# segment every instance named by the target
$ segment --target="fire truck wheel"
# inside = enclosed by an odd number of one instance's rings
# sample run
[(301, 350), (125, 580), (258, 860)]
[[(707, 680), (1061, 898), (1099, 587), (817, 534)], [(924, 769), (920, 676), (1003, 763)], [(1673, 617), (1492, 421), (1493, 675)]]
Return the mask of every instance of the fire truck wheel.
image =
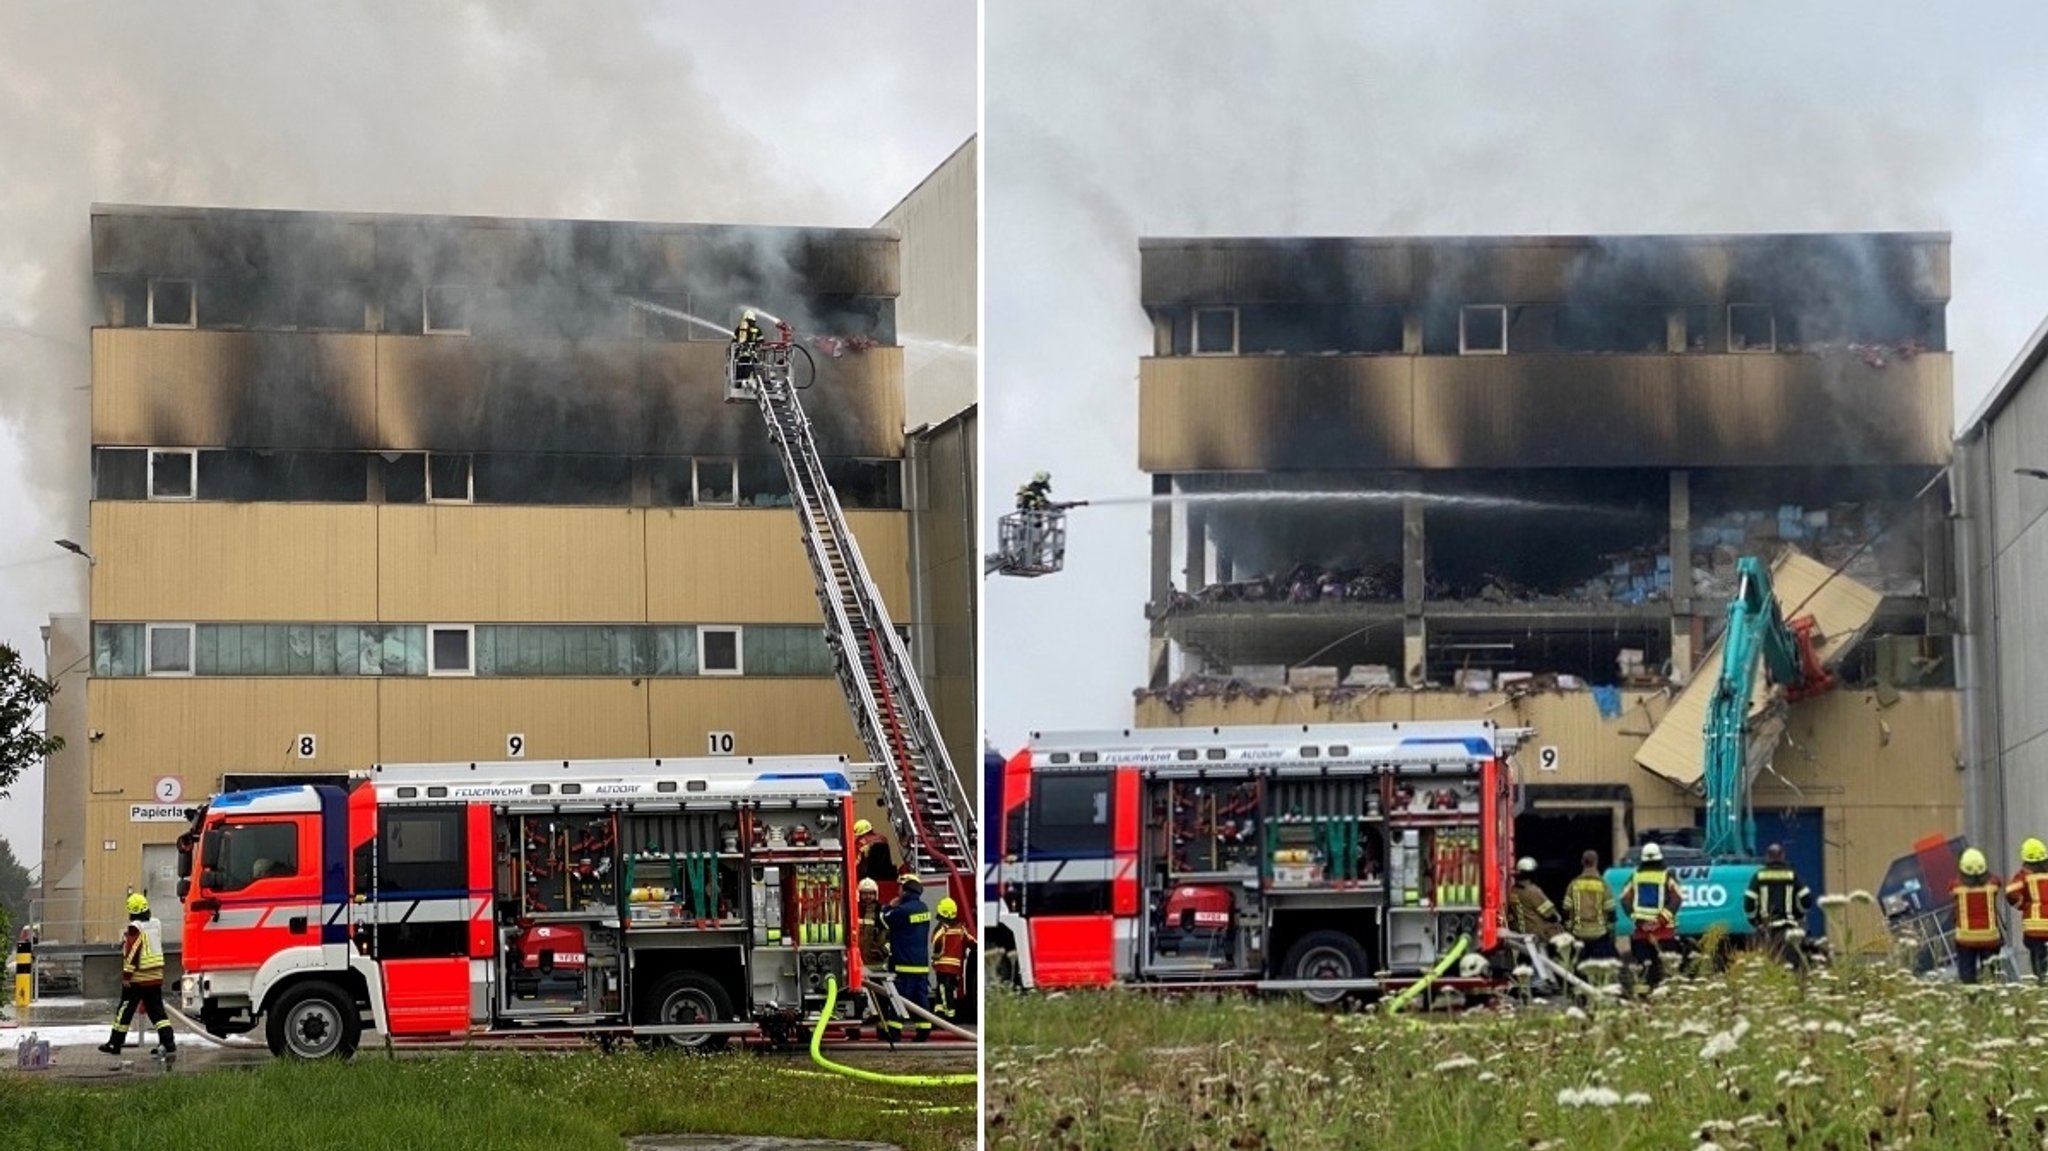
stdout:
[[(1368, 970), (1365, 954), (1353, 938), (1341, 932), (1322, 930), (1306, 934), (1289, 950), (1283, 962), (1284, 977), (1291, 980), (1355, 980), (1364, 978)], [(1353, 993), (1348, 991), (1332, 989), (1302, 992), (1304, 998), (1320, 1006), (1334, 1005)]]
[[(730, 1022), (734, 1017), (730, 1001), (723, 987), (714, 978), (695, 972), (676, 972), (663, 979), (646, 998), (643, 1020), (653, 1025)], [(724, 1049), (730, 1037), (719, 1034), (707, 1035), (675, 1035), (655, 1037), (654, 1046), (667, 1045), (688, 1050), (709, 1052)]]
[(327, 982), (310, 982), (294, 986), (282, 993), (269, 1012), (266, 1033), (269, 1049), (275, 1055), (310, 1060), (339, 1056), (344, 1058), (353, 1054), (359, 1042), (361, 1029), (360, 1017), (350, 997), (340, 988)]

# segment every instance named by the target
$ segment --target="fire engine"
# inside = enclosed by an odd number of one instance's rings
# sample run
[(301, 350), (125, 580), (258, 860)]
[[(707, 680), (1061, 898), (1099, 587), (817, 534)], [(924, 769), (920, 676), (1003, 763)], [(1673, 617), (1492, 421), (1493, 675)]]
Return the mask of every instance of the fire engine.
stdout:
[[(1027, 985), (1045, 988), (1131, 983), (1158, 986), (1227, 986), (1299, 994), (1318, 1004), (1391, 990), (1419, 981), (1464, 938), (1482, 953), (1499, 946), (1511, 858), (1515, 787), (1510, 757), (1530, 733), (1481, 721), (1168, 729), (1037, 735), (1006, 763), (1000, 799), (1002, 850), (995, 912)], [(1475, 990), (1491, 984), (1489, 973), (1467, 969), (1437, 981), (1439, 987)]]
[[(340, 787), (306, 785), (227, 793), (198, 809), (180, 844), (180, 894), (184, 901), (182, 1006), (218, 1037), (262, 1029), (272, 1053), (313, 1058), (351, 1053), (366, 1024), (397, 1040), (575, 1032), (715, 1049), (736, 1034), (785, 1039), (816, 1022), (830, 976), (846, 987), (861, 984), (851, 835), (854, 792), (871, 770), (835, 756), (377, 766)], [(846, 997), (837, 1016), (858, 1026), (858, 997)]]

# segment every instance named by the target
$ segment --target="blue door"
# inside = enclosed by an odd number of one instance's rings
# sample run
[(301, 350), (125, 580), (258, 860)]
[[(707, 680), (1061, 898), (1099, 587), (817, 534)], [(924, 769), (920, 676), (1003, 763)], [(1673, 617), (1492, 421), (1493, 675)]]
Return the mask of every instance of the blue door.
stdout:
[(1826, 930), (1826, 920), (1818, 902), (1825, 889), (1823, 822), (1824, 808), (1759, 808), (1755, 812), (1757, 850), (1761, 853), (1771, 842), (1783, 845), (1788, 863), (1812, 892), (1815, 902), (1807, 918), (1807, 931), (1816, 938)]

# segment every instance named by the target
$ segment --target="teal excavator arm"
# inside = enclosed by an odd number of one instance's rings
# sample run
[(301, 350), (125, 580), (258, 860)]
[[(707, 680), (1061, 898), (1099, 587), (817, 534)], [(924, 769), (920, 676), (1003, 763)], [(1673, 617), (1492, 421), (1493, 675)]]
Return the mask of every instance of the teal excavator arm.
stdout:
[(1745, 730), (1758, 665), (1766, 667), (1770, 682), (1787, 689), (1788, 698), (1799, 698), (1832, 685), (1813, 652), (1811, 616), (1787, 624), (1775, 595), (1767, 566), (1757, 557), (1745, 556), (1738, 559), (1738, 590), (1729, 603), (1719, 679), (1709, 703), (1705, 730), (1705, 850), (1715, 858), (1755, 855), (1755, 826), (1750, 804)]

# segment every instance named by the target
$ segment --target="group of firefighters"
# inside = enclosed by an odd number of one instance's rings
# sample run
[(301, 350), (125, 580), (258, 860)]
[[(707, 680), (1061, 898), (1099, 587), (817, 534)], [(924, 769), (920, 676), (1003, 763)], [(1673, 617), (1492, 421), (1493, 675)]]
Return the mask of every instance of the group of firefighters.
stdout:
[[(1978, 983), (1982, 966), (2005, 946), (1997, 909), (2001, 899), (2020, 911), (2023, 941), (2035, 980), (2048, 985), (2048, 843), (2029, 837), (2022, 846), (2022, 869), (2007, 882), (1989, 871), (1987, 858), (1975, 847), (1962, 852), (1950, 894), (1954, 906), (1956, 967), (1961, 983)], [(1561, 910), (1535, 881), (1536, 860), (1521, 858), (1506, 910), (1509, 930), (1541, 940), (1569, 931), (1578, 960), (1621, 960), (1614, 935), (1616, 900), (1600, 870), (1597, 852), (1584, 852), (1581, 873), (1568, 885)], [(1639, 863), (1623, 888), (1618, 905), (1630, 926), (1630, 958), (1639, 965), (1645, 983), (1653, 989), (1663, 978), (1663, 955), (1678, 950), (1677, 914), (1685, 900), (1679, 883), (1665, 868), (1661, 847), (1651, 842), (1642, 847)], [(1813, 903), (1812, 891), (1788, 864), (1781, 844), (1772, 844), (1744, 896), (1744, 911), (1764, 952), (1781, 960), (1803, 967), (1805, 955), (1803, 923)]]
[(857, 935), (863, 963), (870, 973), (868, 992), (875, 1019), (892, 1046), (908, 1024), (917, 1043), (929, 1040), (933, 1024), (922, 1016), (905, 1021), (882, 982), (893, 983), (894, 997), (955, 1024), (973, 1020), (969, 960), (975, 942), (959, 920), (957, 902), (950, 896), (940, 898), (934, 910), (921, 901), (922, 883), (911, 867), (896, 871), (887, 839), (874, 830), (869, 820), (861, 819), (854, 824), (860, 927)]

